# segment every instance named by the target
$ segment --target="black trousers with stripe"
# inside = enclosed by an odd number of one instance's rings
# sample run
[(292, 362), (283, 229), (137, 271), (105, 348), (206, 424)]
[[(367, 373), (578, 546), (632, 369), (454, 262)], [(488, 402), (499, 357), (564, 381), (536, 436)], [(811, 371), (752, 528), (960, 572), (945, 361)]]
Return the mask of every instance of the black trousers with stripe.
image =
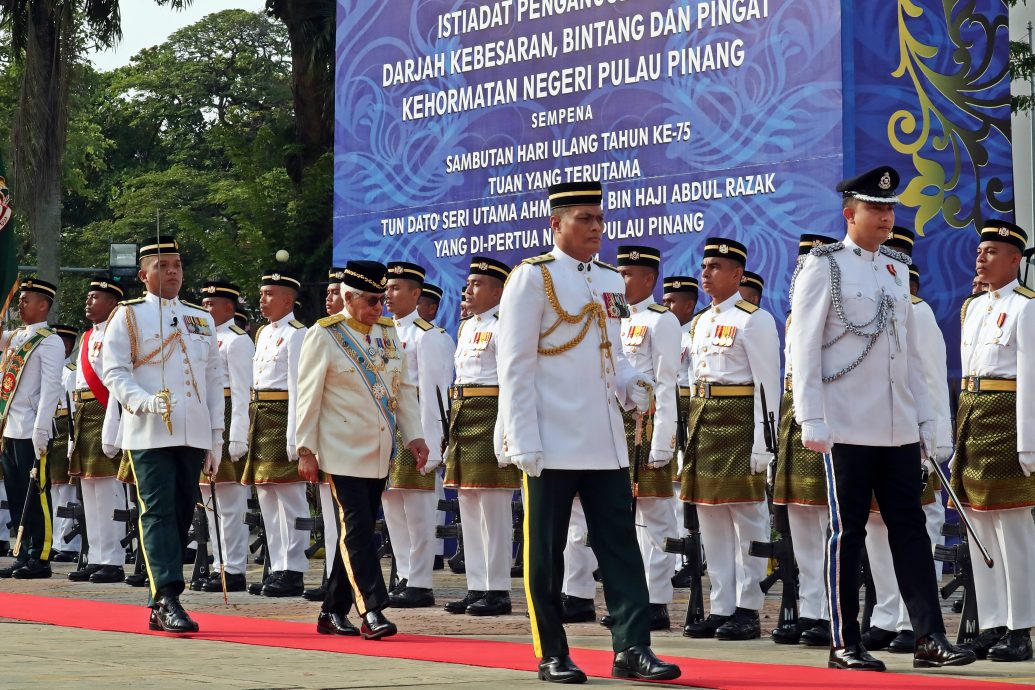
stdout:
[(562, 593), (565, 549), (573, 499), (578, 495), (584, 508), (591, 547), (599, 563), (607, 608), (614, 621), (611, 631), (614, 651), (618, 652), (633, 646), (650, 643), (647, 583), (636, 537), (628, 468), (611, 470), (544, 470), (539, 478), (525, 477), (524, 555), (525, 583), (535, 652), (540, 658), (568, 654), (568, 645), (562, 622)]
[(860, 642), (859, 614), (859, 577), (871, 497), (875, 497), (887, 528), (897, 582), (917, 638), (945, 630), (941, 613), (938, 587), (935, 579), (932, 547), (925, 525), (925, 516), (921, 504), (921, 464), (919, 443), (896, 447), (882, 447), (836, 444), (829, 456), (824, 456), (831, 523), (825, 564), (831, 617), (832, 646), (836, 648), (854, 645)]
[(15, 439), (4, 437), (3, 442), (2, 465), (11, 521), (10, 526), (11, 544), (13, 548), (28, 495), (28, 509), (25, 513), (23, 539), (20, 552), (15, 562), (23, 564), (30, 559), (49, 561), (52, 543), (52, 524), (49, 469), (45, 458), (40, 465), (40, 493), (28, 494), (29, 485), (29, 476), (36, 459), (35, 452), (31, 439)]
[[(361, 617), (369, 611), (380, 611), (388, 605), (388, 594), (378, 559), (374, 528), (387, 478), (372, 479), (338, 475), (328, 475), (338, 524), (338, 548), (327, 585), (322, 610), (329, 613), (347, 614), (354, 604)], [(325, 535), (326, 540), (334, 535)]]

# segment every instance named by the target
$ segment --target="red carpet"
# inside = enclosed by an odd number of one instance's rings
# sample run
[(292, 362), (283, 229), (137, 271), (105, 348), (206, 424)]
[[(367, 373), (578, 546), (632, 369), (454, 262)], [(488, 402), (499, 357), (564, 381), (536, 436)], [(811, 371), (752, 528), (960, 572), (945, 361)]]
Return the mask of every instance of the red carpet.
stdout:
[[(536, 667), (530, 644), (511, 643), (442, 636), (400, 635), (380, 641), (364, 641), (357, 638), (323, 636), (315, 633), (315, 623), (299, 623), (213, 614), (193, 614), (202, 632), (185, 637), (254, 645), (509, 669), (534, 672)], [(1017, 687), (1011, 684), (963, 680), (943, 677), (937, 671), (922, 675), (855, 673), (799, 666), (731, 662), (665, 656), (666, 661), (678, 663), (684, 673), (673, 685), (752, 690), (759, 688), (838, 688), (842, 690), (877, 688), (902, 690)], [(0, 617), (29, 621), (67, 627), (126, 633), (164, 635), (147, 630), (147, 611), (144, 607), (77, 599), (18, 594), (0, 593)], [(578, 649), (572, 651), (573, 660), (590, 676), (610, 677), (612, 655), (605, 651)]]

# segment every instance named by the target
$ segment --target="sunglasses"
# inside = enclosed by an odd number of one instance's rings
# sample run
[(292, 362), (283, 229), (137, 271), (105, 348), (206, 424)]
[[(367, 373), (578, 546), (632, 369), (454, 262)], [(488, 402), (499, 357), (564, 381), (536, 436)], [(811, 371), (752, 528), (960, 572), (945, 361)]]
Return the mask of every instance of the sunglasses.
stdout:
[(387, 299), (385, 296), (365, 295), (360, 299), (369, 307), (374, 307), (378, 305), (384, 305)]

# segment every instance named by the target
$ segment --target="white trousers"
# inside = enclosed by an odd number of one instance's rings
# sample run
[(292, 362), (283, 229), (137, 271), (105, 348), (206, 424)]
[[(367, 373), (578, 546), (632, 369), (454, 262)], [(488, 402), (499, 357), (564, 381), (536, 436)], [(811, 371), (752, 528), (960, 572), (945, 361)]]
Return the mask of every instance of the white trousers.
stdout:
[[(0, 511), (0, 541), (10, 541), (10, 534), (8, 524), (11, 520), (10, 511), (6, 508), (2, 508)], [(7, 497), (5, 483), (0, 480), (0, 501), (7, 502)]]
[(580, 499), (576, 496), (573, 500), (567, 542), (564, 552), (564, 579), (562, 592), (567, 595), (587, 599), (595, 599), (596, 583), (592, 575), (598, 564), (591, 547), (587, 545), (588, 528)]
[(324, 535), (325, 563), (325, 571), (328, 578), (330, 578), (338, 543), (338, 524), (335, 512), (335, 507), (329, 483), (323, 483), (319, 486)]
[(51, 501), (53, 514), (52, 519), (52, 549), (56, 551), (80, 551), (81, 537), (78, 535), (69, 542), (64, 542), (64, 536), (74, 528), (74, 522), (73, 518), (58, 517), (58, 508), (65, 506), (72, 502), (77, 502), (76, 489), (74, 485), (69, 484), (51, 485)]
[(826, 506), (808, 506), (789, 504), (787, 508), (795, 559), (799, 570), (799, 617), (817, 620), (829, 620), (829, 603), (826, 592), (826, 582), (824, 574), (824, 562), (829, 522), (829, 512)]
[[(209, 544), (214, 561), (212, 570), (218, 574), (219, 565), (223, 562), (226, 574), (241, 575), (246, 573), (249, 531), (247, 525), (244, 521), (247, 510), (247, 502), (251, 488), (231, 481), (215, 484), (216, 500), (219, 513), (219, 541), (217, 537), (215, 514), (214, 510), (206, 510), (209, 535)], [(200, 485), (202, 498), (207, 507), (211, 507), (211, 488), (206, 482)]]
[[(436, 470), (435, 475), (435, 524), (441, 526), (445, 526), (447, 517), (447, 512), (437, 510), (438, 500), (445, 500), (444, 486), (442, 472)], [(445, 540), (436, 538), (435, 549), (434, 553), (437, 555), (445, 556)]]
[(383, 492), (383, 509), (395, 559), (398, 577), (407, 579), (409, 587), (428, 589), (432, 587), (432, 577), (435, 543), (434, 532), (437, 497), (434, 491), (402, 489), (391, 489)]
[[(689, 532), (684, 523), (684, 503), (679, 499), (680, 491), (680, 484), (674, 482), (673, 486), (674, 490), (674, 495), (669, 499), (671, 507), (677, 527), (678, 538), (682, 538), (688, 536)], [(676, 566), (678, 570), (679, 565), (677, 562)]]
[(296, 518), (308, 518), (310, 514), (304, 481), (290, 483), (272, 483), (255, 485), (259, 505), (264, 523), (271, 571), (276, 572), (288, 570), (305, 573), (308, 568), (308, 561), (305, 555), (305, 550), (309, 545), (310, 531), (297, 529), (295, 525)]
[(731, 615), (737, 607), (752, 610), (760, 610), (765, 599), (760, 584), (766, 575), (767, 559), (749, 555), (748, 551), (752, 541), (768, 542), (770, 538), (768, 506), (765, 501), (746, 503), (733, 503), (714, 505), (697, 504), (702, 542), (707, 560), (707, 569), (711, 587), (709, 613), (720, 615)]
[(127, 505), (125, 485), (114, 477), (92, 478), (80, 478), (85, 522), (89, 544), (88, 560), (91, 565), (112, 565), (121, 567), (125, 565), (126, 552), (120, 541), (126, 534), (126, 523), (114, 521), (114, 510), (127, 510)]
[(671, 504), (671, 498), (642, 497), (637, 499), (635, 517), (637, 537), (649, 590), (649, 600), (651, 604), (671, 604), (673, 593), (672, 578), (677, 562), (677, 554), (664, 552), (665, 538), (678, 538), (679, 530)]
[(1008, 510), (986, 511), (968, 511), (975, 530), (994, 562), (994, 568), (987, 568), (976, 545), (970, 543), (970, 551), (973, 567), (980, 628), (985, 629), (1004, 626), (1013, 631), (1035, 627), (1035, 527), (1029, 507)]
[(509, 489), (458, 489), (458, 495), (463, 535), (465, 567), (468, 591), (511, 591), (510, 569), (512, 564), (513, 542), (513, 522), (511, 506), (513, 491)]

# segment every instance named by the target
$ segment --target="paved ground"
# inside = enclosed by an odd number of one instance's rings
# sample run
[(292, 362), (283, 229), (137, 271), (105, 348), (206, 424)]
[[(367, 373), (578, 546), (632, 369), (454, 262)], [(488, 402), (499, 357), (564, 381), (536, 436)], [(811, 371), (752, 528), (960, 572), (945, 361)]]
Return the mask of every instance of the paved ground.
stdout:
[[(60, 628), (3, 619), (0, 610), (0, 635), (6, 659), (0, 670), (0, 686), (7, 688), (69, 687), (110, 689), (113, 684), (131, 682), (134, 687), (149, 688), (208, 686), (257, 689), (277, 688), (448, 687), (481, 687), (501, 682), (511, 686), (541, 687), (533, 673), (260, 647), (196, 640), (172, 641), (162, 638)], [(775, 623), (778, 599), (775, 593), (768, 599), (763, 615), (763, 640), (735, 643), (689, 640), (675, 631), (654, 633), (654, 647), (658, 653), (726, 660), (825, 666), (826, 650), (773, 645), (765, 636)], [(514, 615), (492, 619), (447, 615), (441, 608), (387, 611), (405, 633), (476, 636), (480, 638), (525, 642), (529, 640), (523, 593), (519, 580), (513, 582)], [(229, 607), (223, 605), (221, 595), (187, 592), (182, 599), (189, 610), (296, 621), (314, 621), (319, 606), (300, 599), (269, 599), (241, 593), (231, 594)], [(143, 604), (146, 592), (123, 585), (77, 585), (64, 578), (71, 565), (55, 565), (55, 578), (36, 581), (1, 580), (0, 591)], [(977, 662), (954, 676), (1035, 684), (1035, 663), (1003, 664)], [(567, 626), (572, 646), (610, 649), (608, 632), (595, 623)], [(434, 574), (438, 605), (464, 593), (464, 578), (447, 571)], [(913, 672), (909, 656), (878, 654), (894, 672)], [(672, 608), (674, 623), (681, 624), (686, 592), (677, 590), (677, 601)], [(321, 562), (316, 561), (307, 578), (313, 583), (319, 580)], [(958, 617), (946, 611), (947, 622), (954, 633)], [(625, 683), (593, 680), (597, 683), (621, 688)], [(141, 606), (142, 626), (148, 612)]]

